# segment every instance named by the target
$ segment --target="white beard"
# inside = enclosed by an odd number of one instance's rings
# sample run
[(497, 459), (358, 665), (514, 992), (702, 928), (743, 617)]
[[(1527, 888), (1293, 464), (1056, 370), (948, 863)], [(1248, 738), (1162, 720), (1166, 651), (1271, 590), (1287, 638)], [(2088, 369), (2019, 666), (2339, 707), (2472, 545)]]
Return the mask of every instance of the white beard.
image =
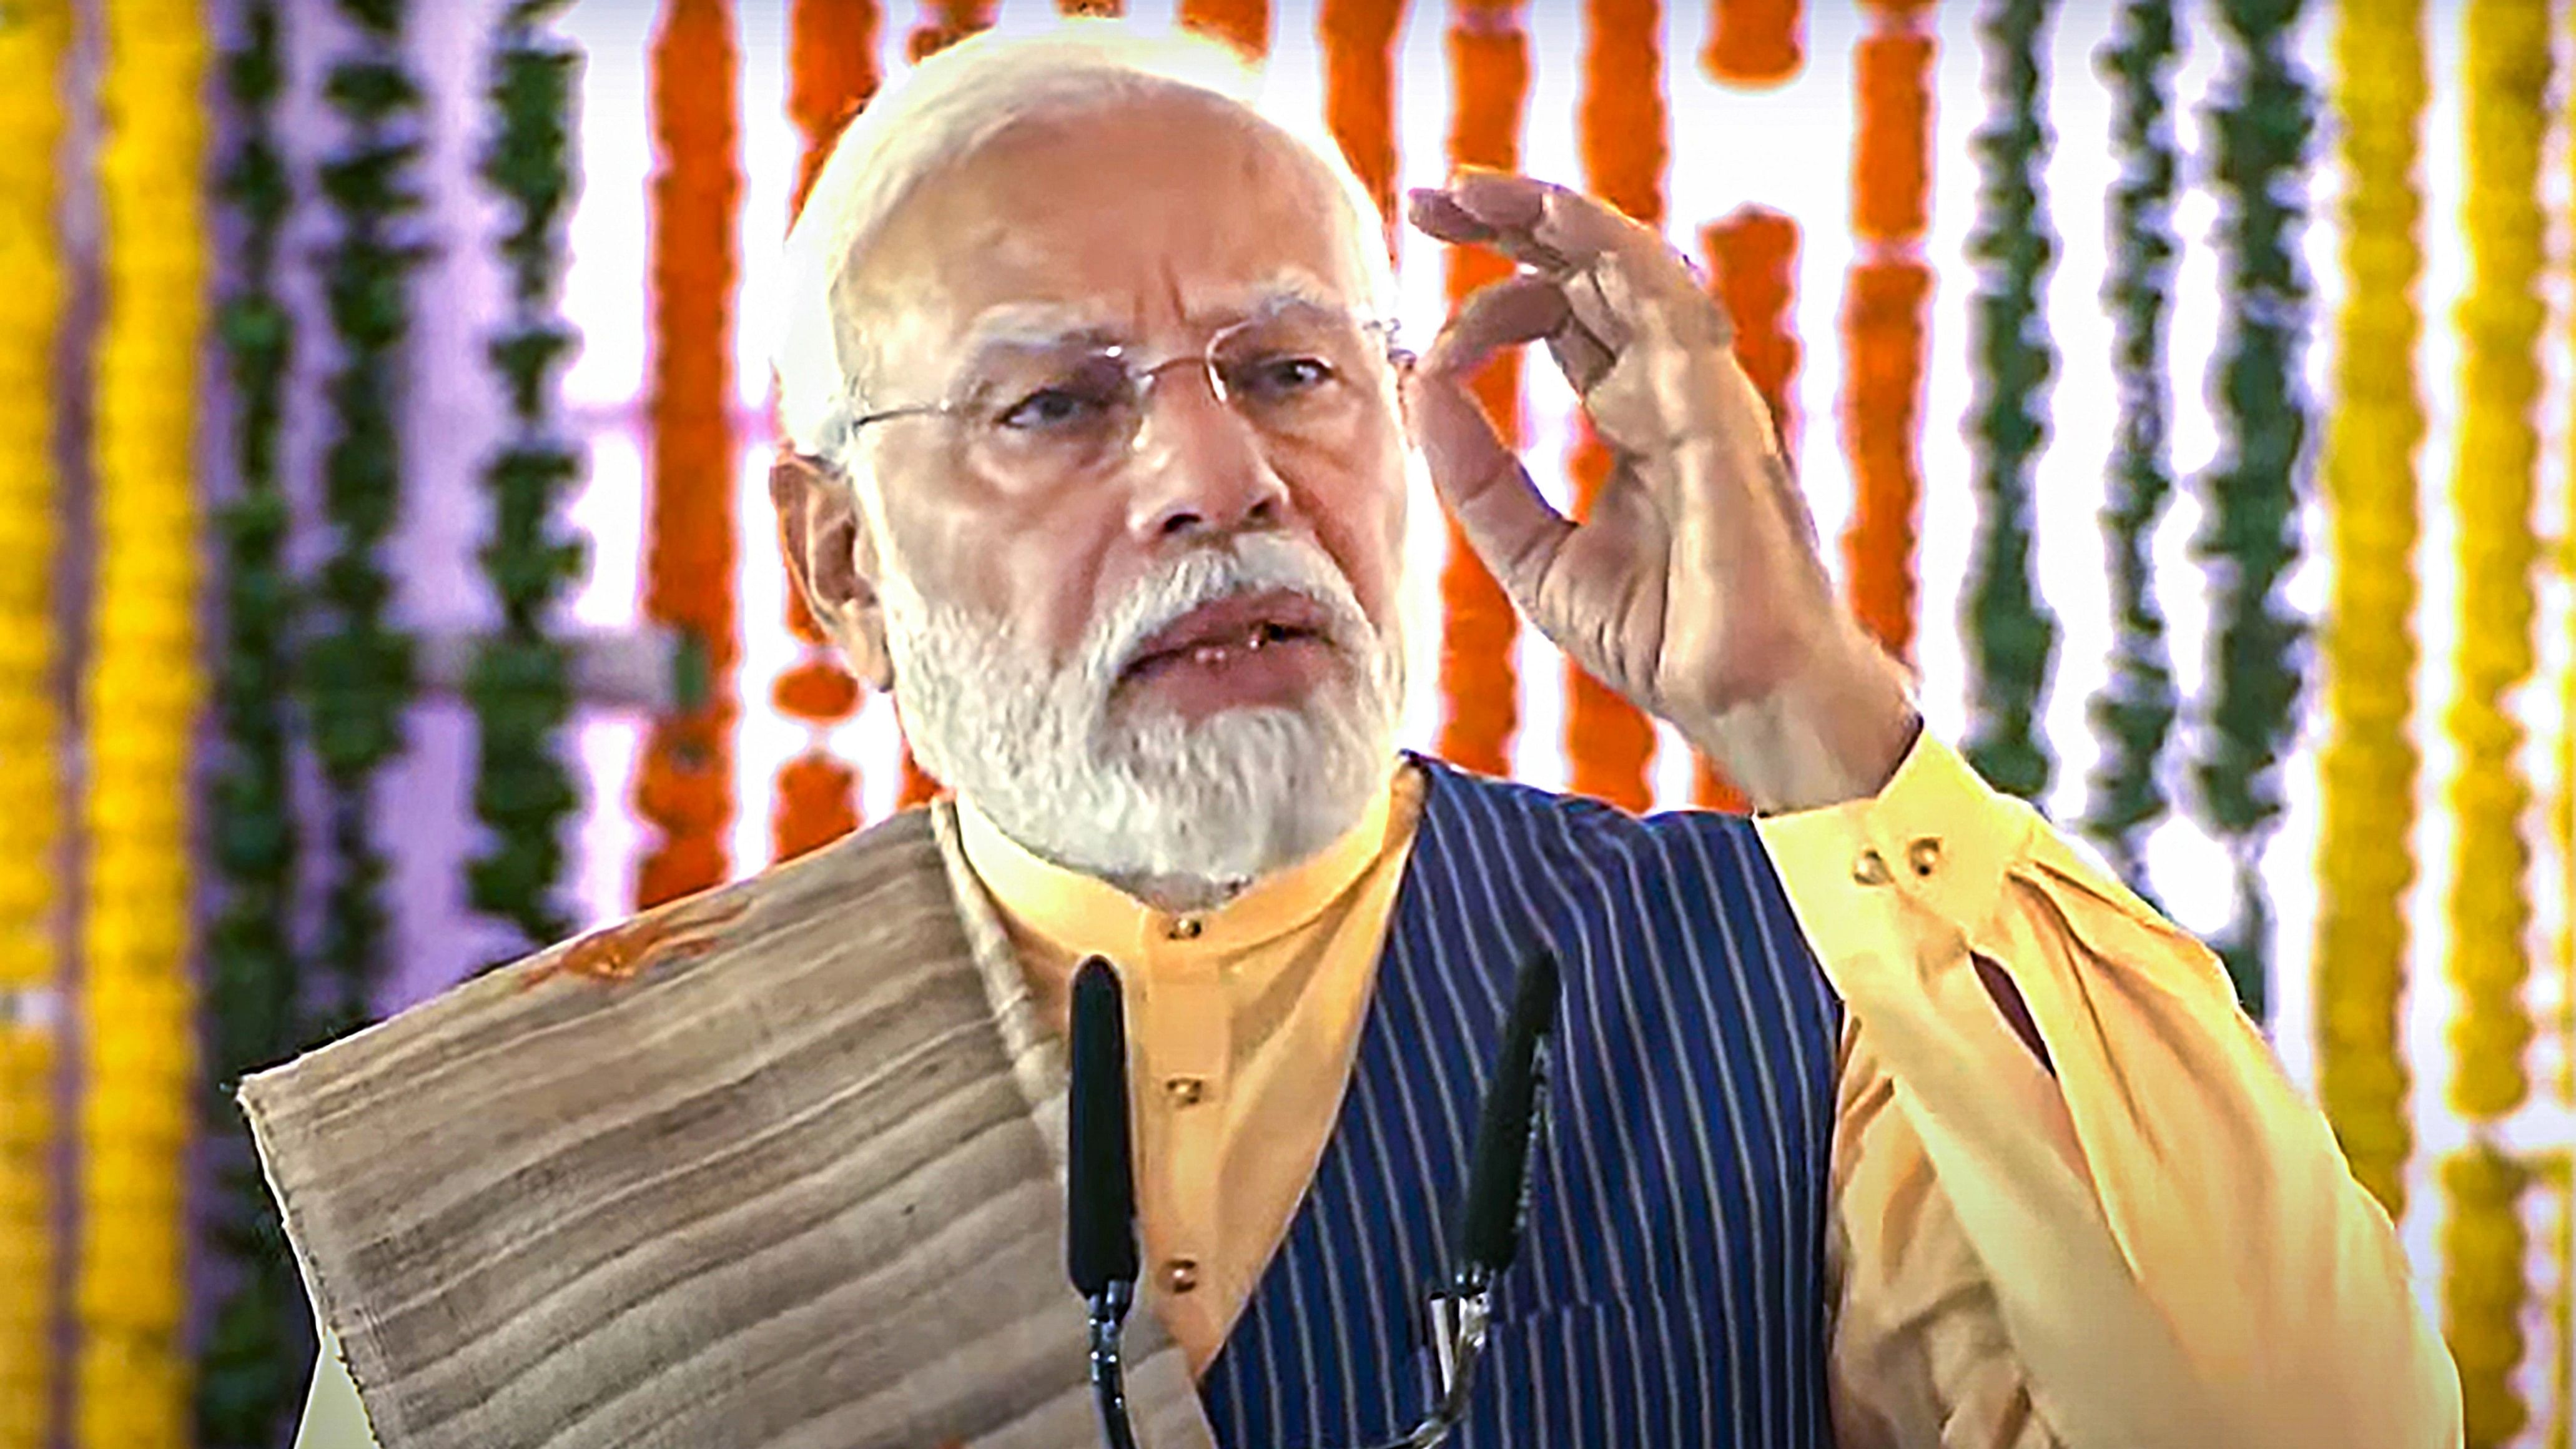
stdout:
[[(1356, 824), (1388, 777), (1404, 694), (1404, 650), (1369, 623), (1346, 579), (1317, 546), (1279, 535), (1249, 534), (1221, 547), (1181, 555), (1096, 618), (1070, 660), (1059, 666), (985, 616), (924, 598), (894, 569), (881, 587), (897, 705), (911, 746), (924, 769), (977, 806), (1010, 838), (1040, 857), (1113, 883), (1163, 882), (1218, 894), (1315, 855)], [(1328, 610), (1327, 637), (1348, 668), (1299, 707), (1236, 707), (1194, 723), (1168, 712), (1113, 719), (1111, 697), (1121, 672), (1147, 637), (1198, 607), (1223, 598), (1276, 589), (1306, 595)]]

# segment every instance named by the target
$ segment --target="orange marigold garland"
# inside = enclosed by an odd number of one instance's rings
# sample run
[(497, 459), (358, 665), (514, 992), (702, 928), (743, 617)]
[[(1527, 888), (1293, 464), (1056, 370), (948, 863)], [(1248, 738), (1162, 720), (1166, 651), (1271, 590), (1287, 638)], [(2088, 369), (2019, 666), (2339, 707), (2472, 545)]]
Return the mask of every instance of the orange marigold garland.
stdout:
[[(1578, 129), (1587, 185), (1593, 193), (1647, 226), (1661, 225), (1663, 213), (1662, 179), (1667, 153), (1659, 35), (1662, 27), (1661, 0), (1585, 0), (1586, 40)], [(1566, 730), (1572, 789), (1636, 811), (1652, 804), (1649, 769), (1657, 740), (1650, 720), (1627, 701), (1569, 662)], [(1611, 472), (1611, 454), (1586, 425), (1571, 460), (1577, 515), (1586, 514)]]
[(1179, 17), (1183, 27), (1226, 41), (1251, 59), (1259, 59), (1268, 52), (1272, 17), (1268, 0), (1180, 0)]
[[(807, 727), (806, 747), (776, 776), (772, 828), (772, 859), (790, 860), (857, 829), (857, 772), (829, 750), (829, 732), (856, 712), (859, 688), (838, 652), (812, 618), (798, 590), (787, 590), (787, 624), (802, 648), (799, 660), (775, 682), (772, 699), (779, 711)], [(790, 217), (798, 210), (840, 132), (873, 95), (881, 81), (875, 58), (879, 18), (876, 0), (795, 0), (790, 12), (790, 115), (804, 143)]]
[(676, 631), (703, 666), (704, 695), (655, 720), (641, 764), (636, 803), (662, 833), (639, 867), (635, 902), (644, 909), (720, 884), (729, 872), (725, 836), (734, 808), (730, 736), (738, 711), (731, 691), (738, 654), (733, 513), (735, 458), (730, 368), (735, 222), (739, 198), (735, 21), (727, 0), (667, 0), (652, 51), (652, 116), (663, 162), (652, 184), (653, 372), (650, 412), (651, 464), (644, 612), (658, 625)]
[(1854, 57), (1858, 107), (1852, 174), (1853, 225), (1860, 255), (1847, 277), (1842, 323), (1845, 354), (1842, 432), (1855, 483), (1855, 505), (1844, 543), (1848, 592), (1857, 617), (1879, 642), (1903, 660), (1911, 657), (1916, 611), (1914, 568), (1922, 481), (1916, 451), (1926, 343), (1924, 319), (1934, 278), (1917, 249), (1927, 227), (1930, 162), (1929, 120), (1935, 40), (1916, 27), (1926, 0), (1886, 0), (1871, 5), (1877, 28), (1859, 42)]
[[(1768, 408), (1784, 458), (1796, 458), (1797, 420), (1790, 388), (1802, 354), (1791, 323), (1799, 232), (1795, 221), (1780, 213), (1749, 207), (1702, 232), (1702, 247), (1718, 296), (1736, 325), (1735, 356)], [(1704, 756), (1695, 764), (1693, 802), (1698, 807), (1742, 813), (1749, 807), (1741, 792)]]
[[(921, 21), (908, 37), (908, 57), (915, 64), (962, 39), (991, 27), (995, 18), (995, 0), (923, 0)], [(907, 793), (915, 771), (906, 757)]]
[(1325, 110), (1328, 127), (1347, 160), (1386, 219), (1392, 246), (1397, 157), (1393, 115), (1396, 93), (1394, 46), (1402, 18), (1405, 0), (1323, 0), (1319, 18), (1326, 84)]
[[(1443, 757), (1466, 768), (1500, 776), (1510, 774), (1510, 744), (1517, 725), (1517, 682), (1513, 659), (1518, 623), (1514, 605), (1452, 521), (1442, 584), (1444, 608), (1442, 688), (1446, 711), (1437, 747)], [(1448, 46), (1456, 98), (1449, 152), (1453, 163), (1516, 172), (1530, 80), (1528, 41), (1521, 27), (1522, 0), (1454, 0)], [(1520, 353), (1509, 350), (1495, 357), (1474, 380), (1476, 396), (1508, 445), (1520, 444)], [(1447, 291), (1453, 304), (1513, 272), (1510, 262), (1483, 247), (1447, 247)]]
[(1744, 88), (1775, 86), (1796, 77), (1804, 63), (1804, 0), (1712, 0), (1711, 37), (1701, 57), (1709, 76), (1723, 83)]

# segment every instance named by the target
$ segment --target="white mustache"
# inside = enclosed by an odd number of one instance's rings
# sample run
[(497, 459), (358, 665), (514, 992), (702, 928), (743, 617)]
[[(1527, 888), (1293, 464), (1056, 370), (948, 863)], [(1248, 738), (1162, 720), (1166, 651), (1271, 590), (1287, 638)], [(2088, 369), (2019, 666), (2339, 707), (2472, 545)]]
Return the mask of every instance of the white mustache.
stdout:
[(1360, 657), (1373, 630), (1348, 581), (1322, 550), (1309, 542), (1274, 534), (1245, 534), (1221, 546), (1183, 554), (1130, 588), (1088, 631), (1079, 654), (1082, 677), (1098, 689), (1107, 690), (1137, 658), (1147, 640), (1195, 610), (1222, 600), (1252, 593), (1290, 592), (1319, 604), (1327, 613), (1326, 641), (1347, 656)]

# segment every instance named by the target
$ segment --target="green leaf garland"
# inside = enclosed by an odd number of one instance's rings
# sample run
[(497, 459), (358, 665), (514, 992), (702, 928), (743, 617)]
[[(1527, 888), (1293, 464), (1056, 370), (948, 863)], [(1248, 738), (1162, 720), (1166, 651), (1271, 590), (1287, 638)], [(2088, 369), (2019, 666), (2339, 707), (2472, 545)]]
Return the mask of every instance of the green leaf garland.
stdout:
[(561, 834), (581, 799), (564, 759), (564, 737), (573, 709), (568, 649), (552, 630), (559, 607), (585, 571), (585, 547), (562, 523), (563, 508), (584, 461), (560, 433), (555, 415), (556, 378), (579, 341), (555, 310), (565, 256), (560, 229), (575, 192), (571, 158), (579, 53), (540, 28), (567, 0), (524, 0), (512, 6), (495, 39), (489, 96), (499, 122), (482, 160), (481, 175), (507, 202), (510, 222), (497, 247), (508, 276), (512, 313), (486, 352), (503, 379), (511, 413), (511, 437), (482, 476), (493, 523), (479, 558), (502, 615), (501, 628), (481, 645), (467, 687), (479, 734), (474, 810), (488, 833), (487, 847), (469, 866), (469, 898), (474, 909), (512, 924), (522, 941), (508, 960), (569, 935), (573, 923), (556, 895), (567, 864)]
[(325, 81), (325, 99), (349, 128), (349, 142), (320, 168), (320, 190), (340, 223), (324, 259), (326, 309), (334, 331), (339, 365), (326, 386), (332, 430), (325, 458), (323, 500), (333, 546), (314, 588), (315, 613), (301, 663), (313, 741), (328, 787), (328, 881), (319, 954), (331, 990), (319, 1035), (335, 1036), (366, 1022), (387, 965), (386, 858), (373, 839), (374, 786), (380, 771), (406, 748), (405, 721), (415, 693), (413, 640), (388, 618), (393, 585), (380, 556), (400, 520), (403, 491), (401, 406), (411, 322), (410, 279), (429, 251), (417, 238), (416, 216), (423, 202), (413, 183), (424, 98), (401, 64), (407, 0), (338, 0), (338, 13), (355, 33), (354, 50), (332, 64)]
[(2037, 593), (2031, 561), (2031, 464), (2046, 438), (2045, 393), (2055, 366), (2041, 318), (2041, 284), (2055, 254), (2038, 190), (2038, 172), (2049, 142), (2041, 107), (2040, 38), (2052, 8), (2048, 0), (1995, 0), (1978, 23), (1988, 58), (1989, 117), (1973, 137), (1981, 169), (1978, 212), (1968, 251), (1982, 268), (1971, 312), (1979, 370), (1975, 421), (1978, 512), (1967, 613), (1972, 715), (1964, 754), (1997, 789), (2032, 800), (2047, 790), (2053, 765), (2037, 730), (2058, 629)]
[(2192, 774), (2204, 820), (2228, 846), (2235, 872), (2236, 916), (2228, 932), (2214, 943), (2248, 1011), (2260, 1019), (2266, 1004), (2271, 917), (2259, 874), (2260, 854), (2282, 809), (2278, 766), (2295, 733), (2305, 629), (2280, 598), (2279, 585), (2296, 560), (2301, 454), (2308, 426), (2299, 364), (2308, 295), (2291, 232), (2301, 219), (2302, 180), (2314, 124), (2312, 95), (2289, 55), (2302, 0), (2222, 0), (2218, 13), (2232, 53), (2232, 70), (2211, 116), (2222, 205), (2224, 332), (2214, 400), (2222, 439), (2220, 460), (2203, 482), (2207, 523), (2192, 543), (2197, 556), (2212, 566), (2213, 654), (2207, 716)]
[[(291, 796), (292, 720), (290, 715), (297, 595), (284, 558), (292, 519), (279, 465), (283, 411), (294, 355), (293, 320), (278, 291), (280, 239), (295, 198), (291, 175), (277, 140), (275, 116), (285, 83), (285, 48), (277, 0), (251, 0), (222, 70), (238, 137), (218, 185), (239, 226), (232, 252), (239, 281), (217, 315), (235, 405), (232, 441), (239, 492), (213, 517), (223, 565), (224, 646), (215, 659), (214, 706), (224, 745), (207, 790), (208, 854), (219, 898), (203, 944), (208, 1003), (209, 1122), (231, 1119), (230, 1094), (242, 1076), (292, 1056), (309, 1039), (297, 1012), (303, 987), (293, 935), (300, 839)], [(200, 1356), (196, 1396), (197, 1440), (208, 1449), (271, 1449), (283, 1439), (301, 1395), (311, 1347), (301, 1291), (267, 1187), (243, 1137), (229, 1133), (215, 1166), (216, 1194), (207, 1214), (208, 1245), (224, 1269)]]
[(2117, 96), (2115, 141), (2124, 166), (2110, 201), (2112, 268), (2106, 292), (2116, 328), (2115, 357), (2121, 403), (2115, 451), (2102, 515), (2114, 613), (2110, 678), (2089, 702), (2088, 713), (2102, 745), (2083, 828), (2128, 885), (2150, 899), (2142, 855), (2142, 832), (2169, 812), (2157, 771), (2174, 729), (2178, 706), (2162, 616), (2153, 592), (2152, 533), (2173, 493), (2164, 340), (2177, 247), (2171, 224), (2177, 169), (2166, 87), (2177, 56), (2171, 0), (2126, 0), (2114, 38), (2098, 59)]

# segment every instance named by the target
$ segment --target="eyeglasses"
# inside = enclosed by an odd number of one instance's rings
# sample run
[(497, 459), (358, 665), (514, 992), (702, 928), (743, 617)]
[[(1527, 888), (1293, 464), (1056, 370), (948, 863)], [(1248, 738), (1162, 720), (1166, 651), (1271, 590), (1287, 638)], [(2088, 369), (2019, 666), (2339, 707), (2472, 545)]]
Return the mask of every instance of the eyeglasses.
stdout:
[(1176, 368), (1198, 367), (1215, 396), (1247, 424), (1266, 449), (1347, 454), (1382, 401), (1385, 378), (1413, 360), (1393, 345), (1394, 325), (1326, 307), (1288, 302), (1214, 332), (1202, 350), (1148, 363), (1131, 348), (1081, 339), (988, 349), (946, 401), (878, 410), (855, 419), (852, 431), (880, 422), (917, 417), (944, 418), (979, 469), (1034, 489), (1080, 481), (1111, 470), (1131, 455), (1142, 432), (1156, 379)]

